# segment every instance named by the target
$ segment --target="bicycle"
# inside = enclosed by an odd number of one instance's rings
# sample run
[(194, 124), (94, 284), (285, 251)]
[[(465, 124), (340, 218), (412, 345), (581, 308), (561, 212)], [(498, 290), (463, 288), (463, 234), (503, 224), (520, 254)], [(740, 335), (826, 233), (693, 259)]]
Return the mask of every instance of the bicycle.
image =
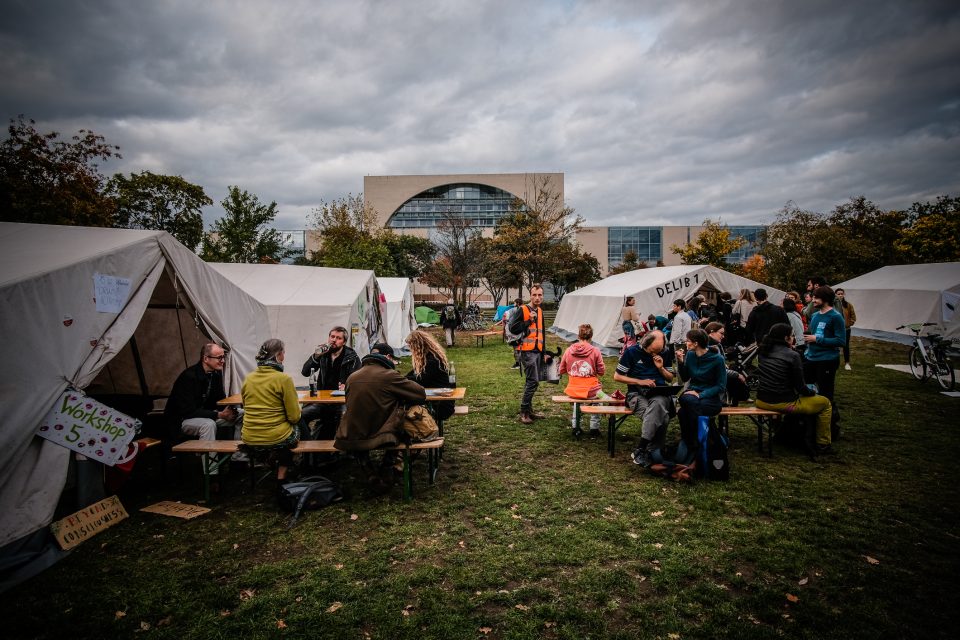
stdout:
[(925, 336), (930, 343), (927, 347), (920, 334), (924, 327), (936, 326), (936, 323), (917, 323), (898, 326), (897, 330), (906, 328), (914, 333), (913, 345), (909, 354), (909, 364), (912, 375), (923, 383), (932, 375), (943, 390), (950, 391), (954, 388), (955, 380), (955, 375), (953, 367), (947, 353), (952, 341), (937, 334), (930, 334)]
[(480, 331), (486, 329), (486, 324), (479, 306), (475, 304), (471, 304), (467, 306), (465, 313), (462, 316), (460, 325), (457, 330), (474, 331)]

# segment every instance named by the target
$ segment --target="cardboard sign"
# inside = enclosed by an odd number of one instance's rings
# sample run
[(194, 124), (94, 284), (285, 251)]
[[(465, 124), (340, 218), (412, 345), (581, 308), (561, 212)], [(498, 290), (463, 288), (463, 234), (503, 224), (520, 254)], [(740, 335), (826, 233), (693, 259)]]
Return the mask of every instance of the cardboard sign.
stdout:
[(94, 400), (87, 397), (82, 392), (66, 390), (38, 427), (37, 435), (109, 466), (113, 466), (130, 455), (130, 444), (135, 437), (140, 422)]
[(61, 520), (51, 523), (51, 531), (63, 550), (71, 549), (91, 537), (129, 517), (118, 497), (115, 495), (88, 506)]
[(163, 501), (141, 508), (141, 511), (151, 513), (189, 519), (208, 513), (211, 509), (194, 505), (168, 501)]

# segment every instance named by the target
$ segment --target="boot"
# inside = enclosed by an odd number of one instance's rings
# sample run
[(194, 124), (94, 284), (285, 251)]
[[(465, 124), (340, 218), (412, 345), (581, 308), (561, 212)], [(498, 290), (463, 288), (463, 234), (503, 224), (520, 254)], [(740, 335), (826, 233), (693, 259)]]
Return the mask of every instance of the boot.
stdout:
[(533, 424), (534, 420), (530, 413), (522, 412), (519, 419), (522, 424), (526, 425)]

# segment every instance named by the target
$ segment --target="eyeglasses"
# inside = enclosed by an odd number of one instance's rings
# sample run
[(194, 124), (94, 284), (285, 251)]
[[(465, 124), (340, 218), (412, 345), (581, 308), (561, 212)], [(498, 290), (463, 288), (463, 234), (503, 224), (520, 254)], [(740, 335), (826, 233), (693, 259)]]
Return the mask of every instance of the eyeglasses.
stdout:
[(204, 357), (220, 361), (225, 361), (225, 355), (216, 356), (212, 356), (208, 355)]

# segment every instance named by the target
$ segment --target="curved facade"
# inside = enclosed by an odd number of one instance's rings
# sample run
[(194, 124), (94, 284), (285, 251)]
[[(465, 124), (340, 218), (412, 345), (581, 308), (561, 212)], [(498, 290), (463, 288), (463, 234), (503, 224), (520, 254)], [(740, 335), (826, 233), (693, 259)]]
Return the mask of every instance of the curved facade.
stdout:
[(368, 176), (364, 178), (364, 202), (374, 209), (379, 223), (403, 233), (419, 229), (426, 231), (436, 228), (436, 223), (448, 212), (471, 216), (476, 226), (490, 228), (508, 210), (514, 197), (526, 200), (528, 195), (532, 196), (538, 184), (549, 181), (549, 187), (563, 198), (563, 173), (520, 173), (516, 174), (456, 174), (436, 175)]

